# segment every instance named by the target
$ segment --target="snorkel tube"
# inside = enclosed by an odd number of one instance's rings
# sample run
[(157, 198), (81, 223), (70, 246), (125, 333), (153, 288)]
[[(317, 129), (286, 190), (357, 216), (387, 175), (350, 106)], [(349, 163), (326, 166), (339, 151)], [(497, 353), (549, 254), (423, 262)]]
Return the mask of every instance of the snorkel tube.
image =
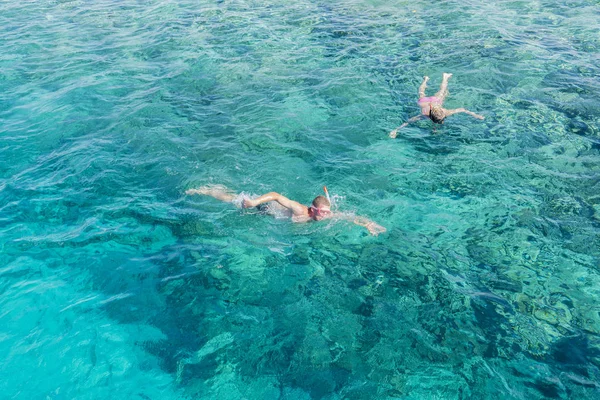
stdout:
[(330, 196), (326, 186), (324, 186), (323, 189), (325, 193), (326, 197), (330, 204), (330, 207), (332, 203), (331, 202)]

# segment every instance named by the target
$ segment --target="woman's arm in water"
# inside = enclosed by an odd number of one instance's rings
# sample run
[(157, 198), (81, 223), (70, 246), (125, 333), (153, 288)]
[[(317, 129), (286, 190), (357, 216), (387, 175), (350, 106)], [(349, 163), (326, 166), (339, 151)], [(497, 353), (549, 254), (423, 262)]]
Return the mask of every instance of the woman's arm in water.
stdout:
[(457, 113), (465, 113), (475, 118), (482, 120), (484, 119), (484, 116), (475, 113), (468, 110), (464, 108), (457, 108), (459, 109), (445, 110), (446, 117)]
[(396, 138), (398, 131), (399, 130), (405, 127), (411, 123), (427, 117), (421, 114), (411, 118), (406, 122), (402, 124), (402, 125), (390, 132), (389, 137), (392, 138)]
[(275, 201), (284, 207), (292, 211), (293, 215), (297, 216), (306, 215), (308, 214), (308, 207), (307, 207), (280, 194), (275, 192), (270, 192), (255, 199), (243, 199), (243, 207), (246, 208), (255, 207), (266, 202)]

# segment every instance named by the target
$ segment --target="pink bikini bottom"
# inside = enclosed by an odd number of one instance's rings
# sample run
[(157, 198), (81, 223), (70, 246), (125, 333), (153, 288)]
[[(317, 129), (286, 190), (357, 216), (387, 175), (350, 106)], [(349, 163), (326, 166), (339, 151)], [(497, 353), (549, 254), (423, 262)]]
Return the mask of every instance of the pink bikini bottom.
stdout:
[(441, 103), (440, 99), (435, 96), (430, 96), (432, 97), (424, 97), (418, 100), (418, 104), (420, 105), (424, 103), (430, 103), (437, 104), (441, 104)]

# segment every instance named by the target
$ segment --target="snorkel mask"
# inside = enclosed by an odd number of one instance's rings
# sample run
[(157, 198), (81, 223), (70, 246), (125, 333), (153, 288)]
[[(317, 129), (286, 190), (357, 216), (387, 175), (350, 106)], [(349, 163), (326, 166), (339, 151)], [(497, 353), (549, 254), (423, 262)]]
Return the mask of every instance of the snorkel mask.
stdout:
[[(326, 186), (323, 187), (325, 194), (325, 196), (318, 195), (313, 201), (312, 205), (308, 207), (309, 215), (312, 219), (319, 220), (326, 218), (332, 214), (330, 207), (331, 207), (331, 199), (328, 192)], [(327, 204), (324, 203), (326, 199)]]

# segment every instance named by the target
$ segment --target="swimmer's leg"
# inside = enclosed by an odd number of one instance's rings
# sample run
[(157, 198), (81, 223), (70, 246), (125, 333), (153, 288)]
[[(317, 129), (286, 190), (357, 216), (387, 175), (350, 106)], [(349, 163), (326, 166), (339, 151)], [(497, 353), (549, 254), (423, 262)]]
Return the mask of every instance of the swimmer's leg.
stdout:
[(207, 195), (224, 202), (231, 202), (236, 199), (237, 195), (231, 193), (225, 186), (219, 185), (212, 185), (208, 186), (203, 186), (196, 189), (188, 189), (185, 193), (189, 195), (196, 194)]
[(434, 95), (442, 102), (442, 104), (445, 99), (445, 98), (448, 94), (448, 90), (447, 90), (449, 78), (453, 75), (449, 73), (443, 73), (443, 78), (439, 91)]
[(422, 83), (419, 88), (419, 99), (425, 97), (425, 92), (429, 78), (428, 76), (424, 76), (423, 82)]

